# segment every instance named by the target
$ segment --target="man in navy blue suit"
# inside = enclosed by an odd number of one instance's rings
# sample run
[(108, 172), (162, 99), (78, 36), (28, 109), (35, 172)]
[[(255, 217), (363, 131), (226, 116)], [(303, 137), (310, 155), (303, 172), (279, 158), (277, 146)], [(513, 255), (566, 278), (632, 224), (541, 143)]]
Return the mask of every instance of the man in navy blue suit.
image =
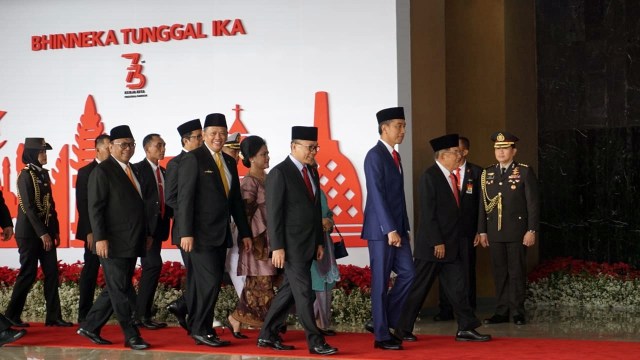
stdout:
[[(401, 339), (393, 338), (388, 328), (395, 327), (414, 279), (415, 273), (410, 244), (409, 226), (404, 189), (403, 172), (399, 154), (393, 147), (402, 143), (405, 133), (406, 123), (403, 107), (394, 107), (378, 111), (377, 116), (380, 141), (367, 153), (364, 164), (367, 190), (367, 197), (364, 215), (362, 238), (368, 241), (371, 272), (371, 295), (373, 323), (365, 325), (367, 329), (375, 334), (374, 347), (389, 350), (402, 350)], [(388, 285), (391, 271), (396, 273), (397, 277), (393, 288), (389, 292)]]

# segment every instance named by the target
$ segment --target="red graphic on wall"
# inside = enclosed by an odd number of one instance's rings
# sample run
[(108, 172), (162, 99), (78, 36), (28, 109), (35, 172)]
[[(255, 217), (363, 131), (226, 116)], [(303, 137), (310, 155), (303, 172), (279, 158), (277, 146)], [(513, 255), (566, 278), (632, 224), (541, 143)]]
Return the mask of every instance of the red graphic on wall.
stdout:
[[(328, 96), (327, 92), (317, 92), (315, 96), (314, 126), (318, 127), (318, 144), (321, 149), (316, 156), (321, 186), (327, 197), (328, 203), (334, 214), (334, 222), (344, 237), (347, 246), (358, 247), (366, 246), (360, 238), (363, 220), (362, 193), (358, 176), (354, 166), (348, 158), (340, 152), (339, 143), (331, 138)], [(334, 240), (339, 240), (338, 234), (333, 233)]]
[[(85, 101), (84, 112), (81, 116), (76, 128), (75, 140), (76, 144), (72, 145), (72, 152), (76, 155), (76, 160), (70, 160), (70, 167), (76, 171), (72, 178), (72, 186), (75, 191), (77, 175), (78, 170), (92, 162), (95, 158), (95, 139), (99, 136), (104, 133), (104, 124), (101, 120), (101, 116), (99, 115), (92, 95), (88, 95)], [(77, 228), (78, 213), (75, 204), (70, 204), (74, 215), (74, 221), (70, 224), (70, 228), (74, 235), (71, 244), (81, 248), (85, 243), (75, 239), (75, 235)], [(67, 200), (70, 198), (67, 195)]]
[[(0, 148), (4, 147), (4, 145), (5, 145), (7, 141), (6, 140), (2, 140), (1, 142), (0, 140)], [(1, 111), (0, 109), (0, 120), (2, 120), (2, 119), (6, 113), (5, 111)]]
[(142, 73), (143, 67), (140, 63), (141, 53), (129, 53), (120, 55), (124, 58), (131, 60), (130, 64), (127, 68), (128, 72), (126, 78), (127, 83), (126, 87), (132, 90), (136, 90), (144, 88), (146, 84), (146, 76)]
[[(364, 242), (359, 240), (363, 218), (362, 193), (357, 173), (352, 163), (340, 150), (338, 141), (331, 139), (328, 96), (327, 92), (316, 92), (315, 99), (314, 124), (319, 129), (318, 142), (321, 148), (316, 157), (319, 165), (320, 183), (327, 196), (329, 205), (334, 214), (334, 219), (349, 246), (364, 246)], [(52, 189), (60, 226), (60, 248), (85, 246), (83, 242), (75, 240), (76, 221), (71, 222), (71, 212), (75, 213), (74, 219), (77, 219), (75, 203), (70, 203), (71, 191), (75, 191), (76, 171), (91, 162), (95, 158), (94, 139), (104, 132), (105, 127), (92, 96), (88, 95), (85, 102), (84, 112), (81, 116), (76, 128), (75, 144), (71, 145), (71, 150), (77, 159), (71, 160), (69, 154), (69, 145), (63, 145), (51, 171)], [(6, 156), (2, 162), (2, 179), (0, 186), (6, 203), (13, 218), (17, 217), (18, 205), (17, 197), (11, 186), (15, 181), (12, 175), (20, 172), (24, 166), (21, 160), (23, 144), (17, 146), (15, 165), (12, 170), (10, 159)], [(241, 106), (237, 103), (234, 109), (235, 118), (229, 130), (230, 133), (239, 132), (243, 138), (250, 134), (241, 119)], [(14, 239), (6, 242), (0, 242), (0, 248), (13, 248), (17, 247)], [(239, 163), (238, 172), (243, 177), (249, 170)], [(172, 157), (167, 157), (160, 163), (165, 166)], [(170, 242), (164, 242), (163, 247), (171, 248)], [(0, 120), (7, 113), (0, 110)], [(1, 141), (0, 148), (7, 142)], [(54, 163), (51, 158), (49, 164)]]
[[(235, 113), (235, 118), (230, 129), (229, 130), (229, 134), (239, 132), (241, 137), (240, 141), (250, 135), (246, 128), (241, 120), (240, 113), (243, 110), (239, 104), (236, 104), (234, 108), (232, 109)], [(249, 169), (242, 164), (242, 161), (238, 161), (237, 168), (240, 179), (245, 176), (249, 173)]]

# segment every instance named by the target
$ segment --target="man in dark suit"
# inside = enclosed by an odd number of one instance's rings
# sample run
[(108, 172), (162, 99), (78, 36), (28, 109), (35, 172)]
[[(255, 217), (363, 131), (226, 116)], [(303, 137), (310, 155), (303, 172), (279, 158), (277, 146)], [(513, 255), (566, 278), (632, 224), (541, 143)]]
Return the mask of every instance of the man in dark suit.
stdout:
[[(180, 160), (185, 154), (202, 146), (203, 139), (202, 130), (202, 125), (200, 119), (194, 119), (181, 124), (177, 129), (180, 136), (181, 142), (183, 148), (182, 152), (170, 160), (167, 166), (166, 174), (165, 178), (166, 182), (165, 195), (166, 205), (172, 208), (174, 216), (172, 228), (172, 244), (176, 246), (180, 249), (181, 254), (185, 268), (188, 268), (189, 254), (180, 248), (180, 237), (176, 220), (178, 212), (177, 196), (178, 192), (178, 171)], [(178, 319), (180, 325), (189, 332), (188, 325), (186, 319), (188, 313), (187, 302), (188, 292), (187, 292), (168, 305), (167, 309)]]
[(318, 129), (314, 127), (293, 126), (292, 130), (291, 153), (284, 161), (274, 167), (268, 174), (265, 184), (267, 215), (267, 229), (272, 251), (272, 262), (275, 267), (280, 269), (284, 268), (284, 277), (283, 282), (272, 302), (259, 335), (257, 343), (258, 347), (270, 347), (277, 350), (290, 350), (294, 347), (283, 344), (279, 334), (281, 327), (285, 322), (291, 306), (295, 304), (299, 320), (304, 328), (310, 354), (329, 355), (336, 353), (338, 349), (327, 344), (322, 334), (316, 325), (313, 310), (314, 294), (312, 290), (310, 267), (314, 259), (322, 259), (324, 252), (319, 180), (313, 167), (318, 149), (317, 140)]
[(214, 311), (221, 285), (224, 269), (227, 248), (231, 247), (232, 239), (230, 225), (230, 215), (238, 226), (239, 236), (245, 245), (251, 244), (251, 230), (248, 224), (243, 201), (241, 195), (236, 160), (221, 152), (228, 135), (226, 120), (223, 114), (215, 113), (207, 116), (204, 125), (204, 145), (183, 155), (179, 163), (177, 200), (178, 211), (176, 216), (180, 238), (180, 248), (189, 254), (189, 260), (187, 264), (188, 326), (192, 337), (197, 344), (203, 344), (214, 347), (226, 346), (230, 342), (221, 340), (212, 327)]
[[(364, 213), (364, 220), (361, 238), (367, 240), (369, 253), (371, 272), (371, 294), (373, 322), (364, 326), (375, 335), (374, 347), (386, 350), (401, 350), (401, 342), (391, 336), (389, 329), (395, 327), (414, 279), (415, 273), (412, 257), (409, 232), (410, 228), (406, 207), (404, 188), (403, 170), (399, 154), (393, 147), (402, 143), (405, 134), (406, 122), (402, 106), (379, 110), (377, 117), (380, 140), (366, 155), (364, 164), (367, 190), (367, 198)], [(390, 292), (388, 286), (391, 270), (398, 274), (393, 287)]]
[(524, 303), (526, 296), (526, 248), (534, 245), (539, 225), (539, 204), (537, 179), (532, 169), (526, 165), (513, 161), (517, 151), (515, 144), (519, 139), (514, 135), (507, 132), (496, 132), (491, 136), (498, 164), (487, 167), (481, 175), (481, 187), (482, 191), (480, 203), (481, 208), (478, 221), (478, 229), (481, 245), (490, 247), (497, 302), (496, 311), (492, 317), (484, 320), (486, 324), (509, 322), (510, 311), (516, 325), (526, 324)]
[(111, 142), (109, 147), (111, 156), (99, 165), (90, 173), (88, 191), (88, 202), (89, 216), (93, 233), (95, 251), (103, 268), (106, 287), (96, 300), (77, 333), (97, 344), (110, 344), (111, 342), (100, 337), (100, 331), (114, 312), (124, 334), (125, 346), (138, 350), (146, 349), (150, 346), (141, 337), (133, 319), (134, 305), (131, 301), (135, 296), (132, 280), (137, 258), (145, 254), (145, 240), (148, 247), (151, 243), (145, 217), (145, 210), (139, 179), (128, 162), (135, 152), (135, 144), (133, 136), (128, 126), (122, 125), (112, 129), (110, 135)]
[(161, 254), (162, 242), (168, 239), (172, 212), (171, 208), (165, 204), (165, 169), (159, 165), (159, 161), (164, 159), (166, 144), (159, 134), (148, 134), (143, 140), (143, 146), (145, 153), (145, 159), (133, 165), (139, 176), (146, 212), (146, 216), (149, 232), (153, 240), (151, 247), (147, 250), (146, 255), (141, 258), (142, 269), (137, 297), (135, 314), (137, 326), (152, 330), (164, 328), (168, 324), (161, 322), (157, 322), (152, 319), (152, 312), (153, 302), (163, 264)]
[[(463, 239), (463, 246), (460, 247), (460, 253), (466, 276), (469, 302), (472, 309), (476, 310), (476, 247), (479, 242), (479, 236), (477, 230), (480, 193), (480, 175), (483, 169), (478, 166), (467, 161), (467, 157), (470, 149), (470, 141), (465, 137), (459, 136), (459, 147), (461, 155), (460, 164), (453, 171), (458, 180), (458, 188), (460, 192), (460, 209), (461, 213), (460, 226), (460, 235)], [(451, 303), (446, 296), (442, 284), (439, 285), (439, 306), (440, 310), (438, 314), (434, 316), (434, 321), (445, 321), (453, 319), (453, 309)]]
[(95, 139), (95, 144), (96, 158), (90, 163), (78, 170), (76, 182), (76, 205), (78, 213), (78, 217), (76, 235), (76, 239), (85, 241), (84, 254), (84, 264), (80, 274), (79, 281), (78, 323), (83, 322), (93, 303), (99, 268), (100, 264), (98, 256), (93, 253), (93, 235), (90, 224), (88, 210), (88, 187), (89, 175), (98, 164), (109, 158), (109, 146), (110, 140), (108, 134), (102, 134)]
[(412, 333), (414, 324), (420, 310), (433, 283), (438, 276), (447, 297), (450, 301), (458, 321), (458, 330), (456, 334), (456, 341), (487, 341), (492, 338), (488, 335), (482, 335), (474, 330), (482, 325), (469, 305), (465, 269), (462, 256), (467, 245), (461, 231), (462, 214), (458, 181), (453, 171), (458, 168), (460, 160), (459, 140), (457, 134), (451, 134), (432, 139), (430, 143), (434, 151), (435, 164), (426, 170), (421, 177), (419, 185), (420, 214), (418, 231), (414, 245), (414, 262), (416, 270), (416, 278), (395, 330), (395, 335), (405, 340), (416, 340)]
[[(16, 341), (26, 334), (26, 329), (17, 330), (11, 328), (12, 324), (10, 320), (5, 317), (4, 315), (0, 314), (0, 346)], [(8, 241), (13, 235), (13, 222), (3, 196), (0, 191), (0, 227), (2, 228), (1, 239), (3, 241)]]

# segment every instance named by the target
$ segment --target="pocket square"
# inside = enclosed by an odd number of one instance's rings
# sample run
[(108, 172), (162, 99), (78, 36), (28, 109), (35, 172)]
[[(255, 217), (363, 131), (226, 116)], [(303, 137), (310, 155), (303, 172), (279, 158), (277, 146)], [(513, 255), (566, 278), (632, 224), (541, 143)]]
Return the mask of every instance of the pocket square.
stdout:
[(205, 170), (204, 173), (207, 174), (213, 173), (213, 170)]

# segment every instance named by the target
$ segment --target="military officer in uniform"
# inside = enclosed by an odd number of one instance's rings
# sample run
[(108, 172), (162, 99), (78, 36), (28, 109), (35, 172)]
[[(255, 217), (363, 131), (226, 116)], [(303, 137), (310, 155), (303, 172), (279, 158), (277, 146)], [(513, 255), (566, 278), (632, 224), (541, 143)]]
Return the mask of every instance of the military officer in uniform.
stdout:
[(519, 139), (513, 134), (506, 132), (496, 132), (490, 137), (494, 143), (495, 155), (498, 163), (483, 170), (481, 177), (481, 194), (478, 230), (481, 245), (490, 248), (497, 303), (495, 314), (484, 321), (485, 325), (508, 322), (510, 313), (516, 326), (526, 324), (524, 304), (526, 293), (526, 248), (534, 245), (539, 225), (539, 207), (537, 179), (532, 169), (526, 165), (513, 161), (517, 151), (515, 144)]

